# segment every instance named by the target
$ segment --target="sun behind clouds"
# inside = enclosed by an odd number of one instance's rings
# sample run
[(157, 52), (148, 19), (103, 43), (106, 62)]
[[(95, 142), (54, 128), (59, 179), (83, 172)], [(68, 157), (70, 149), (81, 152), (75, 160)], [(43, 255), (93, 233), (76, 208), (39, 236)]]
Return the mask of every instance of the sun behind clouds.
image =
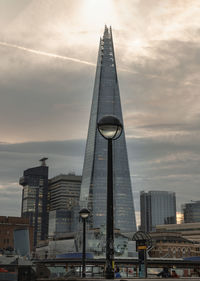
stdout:
[(84, 1), (83, 2), (82, 11), (82, 15), (84, 22), (85, 23), (95, 28), (102, 28), (105, 24), (109, 25), (113, 25), (116, 26), (118, 21), (115, 12), (115, 6), (113, 0), (100, 0), (102, 1), (96, 0), (86, 0)]

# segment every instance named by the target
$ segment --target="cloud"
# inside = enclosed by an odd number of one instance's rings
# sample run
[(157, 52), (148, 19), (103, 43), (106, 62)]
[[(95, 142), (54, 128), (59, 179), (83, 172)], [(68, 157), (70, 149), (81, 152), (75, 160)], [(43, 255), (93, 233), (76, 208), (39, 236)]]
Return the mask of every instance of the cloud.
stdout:
[(180, 135), (184, 137), (192, 131), (199, 131), (199, 106), (200, 102), (199, 95), (199, 61), (199, 43), (183, 42), (175, 40), (171, 41), (160, 41), (154, 50), (156, 54), (156, 58), (146, 58), (142, 57), (141, 61), (129, 61), (130, 67), (135, 70), (136, 74), (126, 74), (126, 79), (122, 73), (124, 79), (120, 79), (122, 92), (125, 93), (125, 110), (124, 115), (127, 126), (127, 135), (148, 136), (157, 137), (175, 136), (175, 134)]
[[(164, 190), (175, 191), (177, 195), (177, 203), (179, 211), (182, 203), (191, 199), (195, 200), (198, 195), (198, 187), (200, 178), (199, 173), (199, 165), (200, 157), (197, 153), (199, 150), (199, 145), (194, 146), (188, 143), (180, 145), (166, 140), (165, 142), (159, 141), (156, 137), (154, 140), (145, 138), (141, 139), (133, 138), (128, 138), (127, 143), (132, 182), (136, 211), (139, 211), (139, 192), (142, 190)], [(3, 168), (0, 172), (1, 180), (1, 193), (5, 192), (6, 200), (13, 199), (12, 195), (8, 187), (19, 180), (20, 176), (22, 176), (25, 169), (39, 165), (38, 160), (44, 157), (49, 157), (48, 161), (50, 177), (56, 176), (61, 173), (76, 172), (76, 174), (81, 174), (85, 147), (85, 140), (68, 140), (64, 141), (34, 142), (12, 144), (0, 143), (0, 163)], [(21, 201), (21, 191), (15, 183), (18, 194), (19, 201)]]
[[(1, 141), (0, 145), (1, 183), (1, 193), (10, 198), (18, 191), (17, 183), (24, 170), (37, 164), (39, 159), (44, 156), (49, 157), (50, 176), (74, 170), (81, 174), (84, 153), (84, 149), (87, 133), (95, 72), (93, 67), (70, 60), (64, 60), (44, 54), (56, 54), (60, 57), (75, 58), (80, 61), (96, 63), (99, 40), (104, 28), (104, 14), (96, 10), (88, 15), (84, 5), (85, 1), (47, 0), (30, 1), (19, 0), (17, 5), (5, 0), (0, 3), (0, 41), (21, 48), (0, 46), (1, 63), (0, 68), (0, 89), (1, 93), (0, 114)], [(198, 172), (200, 162), (199, 153), (200, 136), (199, 132), (200, 110), (199, 83), (200, 41), (199, 33), (200, 27), (199, 20), (200, 4), (193, 0), (188, 1), (128, 0), (109, 1), (109, 5), (114, 3), (112, 16), (114, 41), (125, 126), (136, 209), (139, 210), (139, 190), (176, 190), (178, 206), (189, 200), (198, 198), (200, 180)], [(7, 211), (18, 207), (5, 200), (1, 206), (6, 207), (6, 201), (8, 206)], [(101, 9), (105, 3), (101, 1)], [(40, 54), (34, 51), (41, 50)]]
[(21, 216), (21, 200), (22, 192), (21, 194), (22, 188), (16, 183), (9, 183), (6, 185), (2, 185), (4, 186), (0, 187), (0, 198), (1, 212), (1, 216)]
[[(74, 169), (74, 171), (80, 174), (82, 170), (82, 164), (84, 152), (85, 144), (85, 140), (68, 140), (66, 141), (58, 141), (38, 142), (16, 143), (11, 144), (5, 143), (0, 143), (0, 160), (2, 168), (0, 172), (1, 180), (5, 184), (9, 177), (9, 182), (14, 182), (18, 181), (20, 176), (22, 176), (24, 170), (33, 166), (40, 165), (38, 161), (43, 157), (49, 157), (50, 176), (55, 175), (59, 173), (65, 173), (69, 172)], [(55, 162), (58, 161), (58, 163)]]
[[(65, 63), (53, 60), (49, 58), (37, 56), (33, 58), (28, 55), (22, 54), (20, 50), (15, 50), (11, 52), (3, 50), (4, 52), (2, 63), (0, 67), (1, 71), (0, 79), (1, 83), (1, 92), (0, 119), (1, 127), (4, 133), (1, 134), (2, 140), (8, 142), (40, 140), (50, 140), (71, 138), (72, 139), (79, 137), (81, 133), (85, 138), (88, 124), (90, 103), (92, 96), (94, 70), (90, 66), (82, 67), (71, 62)], [(6, 119), (6, 123), (2, 120)]]
[(199, 171), (200, 156), (198, 152), (200, 148), (199, 143), (195, 145), (191, 142), (186, 141), (179, 144), (176, 139), (174, 142), (169, 138), (164, 141), (150, 138), (132, 139), (128, 139), (128, 151), (133, 189), (137, 192), (144, 190), (146, 191), (151, 190), (159, 190), (176, 191), (177, 207), (179, 211), (182, 203), (191, 200), (196, 200), (198, 197), (198, 188), (200, 180)]
[(23, 171), (29, 168), (35, 167), (40, 165), (39, 161), (43, 156), (48, 157), (47, 163), (49, 167), (49, 178), (62, 173), (66, 174), (74, 171), (79, 176), (82, 172), (83, 158), (85, 146), (85, 140), (67, 140), (69, 141), (39, 142), (17, 143), (10, 144), (6, 143), (0, 143), (0, 164), (1, 168), (0, 173), (1, 182), (0, 187), (0, 193), (1, 215), (11, 215), (15, 216), (16, 214), (20, 215), (21, 204), (22, 188), (19, 184), (19, 178), (23, 175)]

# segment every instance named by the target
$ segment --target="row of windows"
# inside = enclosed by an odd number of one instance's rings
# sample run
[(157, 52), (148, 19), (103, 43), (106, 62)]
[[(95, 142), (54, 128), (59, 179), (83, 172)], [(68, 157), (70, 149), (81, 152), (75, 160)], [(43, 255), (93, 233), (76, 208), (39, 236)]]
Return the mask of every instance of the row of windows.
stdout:
[(10, 233), (10, 231), (8, 230), (0, 230), (0, 234), (5, 234), (9, 235)]
[(172, 248), (164, 249), (160, 247), (154, 247), (153, 251), (154, 250), (157, 250), (161, 252), (165, 250), (168, 250), (168, 252), (174, 252), (172, 253), (180, 252), (184, 252), (182, 253), (188, 252), (189, 254), (191, 250), (197, 250), (199, 249), (184, 248)]
[(200, 231), (200, 228), (178, 228), (174, 229), (167, 229), (169, 230), (165, 229), (164, 230), (164, 231), (175, 232), (190, 231)]
[(188, 241), (184, 241), (170, 240), (156, 240), (157, 243), (168, 243), (183, 244), (188, 244), (189, 242)]
[(7, 244), (11, 242), (10, 241), (9, 238), (5, 238), (3, 239), (2, 240), (3, 244)]

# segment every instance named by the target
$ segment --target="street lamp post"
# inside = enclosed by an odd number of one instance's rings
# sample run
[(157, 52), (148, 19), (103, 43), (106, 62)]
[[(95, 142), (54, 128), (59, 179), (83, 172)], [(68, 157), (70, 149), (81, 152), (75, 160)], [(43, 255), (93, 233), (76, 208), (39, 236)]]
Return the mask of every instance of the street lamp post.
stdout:
[(98, 129), (100, 133), (104, 138), (108, 140), (107, 163), (107, 208), (106, 231), (106, 278), (109, 279), (113, 279), (114, 277), (114, 228), (113, 205), (113, 169), (112, 146), (112, 140), (115, 140), (119, 138), (122, 132), (123, 128), (123, 127), (119, 120), (114, 116), (104, 116), (98, 123)]
[(86, 220), (88, 217), (90, 213), (88, 209), (84, 208), (82, 209), (81, 209), (79, 213), (82, 219), (83, 223), (83, 233), (82, 250), (82, 278), (85, 278), (86, 276), (86, 262), (85, 264), (86, 256)]

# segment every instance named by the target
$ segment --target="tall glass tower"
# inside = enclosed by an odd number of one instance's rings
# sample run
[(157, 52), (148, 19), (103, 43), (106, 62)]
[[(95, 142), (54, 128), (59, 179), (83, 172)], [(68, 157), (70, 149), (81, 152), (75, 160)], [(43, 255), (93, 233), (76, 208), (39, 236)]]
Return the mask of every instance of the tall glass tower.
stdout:
[(192, 201), (194, 202), (187, 203), (182, 206), (182, 210), (184, 217), (184, 223), (193, 223), (200, 222), (200, 201)]
[[(121, 122), (123, 125), (119, 88), (116, 67), (111, 27), (109, 30), (106, 26), (105, 29), (104, 34), (100, 41), (95, 80), (88, 132), (85, 154), (81, 189), (80, 196), (80, 207), (87, 207), (91, 210), (92, 216), (90, 228), (97, 228), (106, 224), (106, 208), (107, 168), (107, 141), (99, 134), (97, 127), (97, 122), (105, 115), (115, 115)], [(124, 131), (120, 138), (114, 141), (113, 142), (113, 174), (114, 196), (114, 228), (120, 229), (122, 233), (132, 232), (136, 231), (136, 226), (134, 206), (132, 192), (126, 145), (125, 136)]]
[(161, 191), (152, 191), (146, 192), (142, 191), (140, 194), (140, 203), (141, 213), (140, 211), (141, 219), (141, 230), (146, 232), (155, 231), (156, 229), (156, 225), (167, 224), (176, 224), (176, 197), (175, 192)]
[(23, 175), (20, 179), (19, 183), (23, 186), (22, 195), (22, 203), (21, 216), (30, 219), (30, 225), (34, 227), (34, 247), (37, 246), (37, 242), (40, 240), (46, 240), (48, 236), (48, 168), (45, 162), (48, 158), (43, 158), (39, 161), (41, 161), (41, 166), (30, 168), (24, 171)]

